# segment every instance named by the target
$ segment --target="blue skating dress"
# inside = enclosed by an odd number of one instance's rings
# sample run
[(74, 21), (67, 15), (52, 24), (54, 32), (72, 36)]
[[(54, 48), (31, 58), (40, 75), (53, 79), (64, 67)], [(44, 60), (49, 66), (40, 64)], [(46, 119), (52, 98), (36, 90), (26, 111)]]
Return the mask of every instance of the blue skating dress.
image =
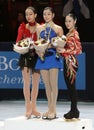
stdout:
[[(35, 67), (35, 69), (43, 70), (52, 69), (50, 68), (55, 68), (62, 69), (63, 68), (62, 61), (61, 57), (57, 58), (56, 57), (56, 49), (54, 48), (50, 48), (46, 51), (49, 53), (45, 54), (45, 58), (43, 62), (40, 58), (41, 57), (38, 57)], [(46, 39), (47, 39), (49, 31), (50, 30), (50, 32), (49, 39), (52, 40), (50, 39), (57, 36), (56, 32), (51, 28), (51, 30), (50, 27), (48, 27), (46, 28), (46, 32), (45, 34), (45, 30), (41, 31), (40, 36), (41, 38)]]

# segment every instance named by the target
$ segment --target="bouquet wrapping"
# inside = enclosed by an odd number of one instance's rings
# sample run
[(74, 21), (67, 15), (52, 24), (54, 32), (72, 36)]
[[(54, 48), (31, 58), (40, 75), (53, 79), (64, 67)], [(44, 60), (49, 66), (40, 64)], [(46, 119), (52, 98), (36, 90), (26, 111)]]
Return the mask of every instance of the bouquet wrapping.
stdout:
[(32, 44), (33, 46), (33, 40), (32, 42), (31, 38), (26, 38), (22, 40), (21, 40), (15, 44), (14, 45), (13, 50), (18, 53), (23, 54), (30, 52), (29, 51), (29, 49), (33, 48)]
[[(55, 48), (59, 47), (64, 48), (65, 44), (66, 44), (66, 40), (67, 40), (65, 35), (60, 36), (62, 37), (59, 36), (52, 38), (51, 43)], [(59, 59), (60, 55), (57, 51), (56, 56), (57, 59), (58, 57)]]
[(66, 42), (66, 36), (64, 35), (60, 36), (62, 37), (57, 36), (57, 37), (52, 38), (51, 42), (54, 47), (62, 47), (63, 48), (65, 46)]
[(40, 38), (42, 39), (40, 39), (35, 42), (33, 43), (35, 44), (33, 44), (36, 51), (45, 52), (46, 48), (47, 49), (49, 42), (44, 39)]
[(49, 40), (46, 40), (42, 38), (40, 38), (40, 39), (33, 43), (33, 45), (34, 47), (37, 52), (41, 52), (42, 56), (40, 57), (42, 61), (43, 59), (44, 61), (44, 56), (45, 52), (48, 47), (49, 43)]

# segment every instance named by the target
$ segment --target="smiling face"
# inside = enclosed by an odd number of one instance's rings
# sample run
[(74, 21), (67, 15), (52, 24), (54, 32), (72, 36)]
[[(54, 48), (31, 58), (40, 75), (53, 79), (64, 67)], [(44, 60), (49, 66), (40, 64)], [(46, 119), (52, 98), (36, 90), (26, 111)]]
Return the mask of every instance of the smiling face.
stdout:
[(43, 17), (46, 23), (52, 22), (54, 17), (54, 13), (49, 9), (45, 9), (43, 12)]
[(34, 22), (36, 18), (37, 14), (35, 13), (34, 12), (34, 11), (28, 8), (28, 10), (27, 8), (25, 12), (26, 20), (29, 22)]
[(70, 16), (66, 16), (65, 21), (65, 25), (67, 28), (67, 29), (71, 30), (75, 28), (76, 20), (75, 20)]

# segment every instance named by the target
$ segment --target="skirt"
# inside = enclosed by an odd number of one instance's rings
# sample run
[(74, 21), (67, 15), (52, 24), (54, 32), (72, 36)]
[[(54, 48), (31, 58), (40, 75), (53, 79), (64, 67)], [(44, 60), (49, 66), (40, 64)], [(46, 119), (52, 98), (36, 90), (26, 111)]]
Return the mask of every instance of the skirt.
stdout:
[(38, 56), (35, 52), (35, 51), (31, 52), (25, 54), (21, 54), (19, 58), (18, 65), (18, 67), (19, 65), (21, 70), (25, 67), (29, 68), (27, 69), (33, 69), (31, 70), (35, 69), (35, 65), (37, 61)]
[(48, 69), (55, 68), (62, 69), (63, 67), (62, 61), (62, 57), (58, 57), (57, 59), (56, 54), (56, 49), (50, 48), (50, 50), (49, 48), (47, 52), (44, 56), (44, 60), (40, 60), (42, 59), (39, 57), (38, 57), (35, 67), (35, 69), (43, 70)]

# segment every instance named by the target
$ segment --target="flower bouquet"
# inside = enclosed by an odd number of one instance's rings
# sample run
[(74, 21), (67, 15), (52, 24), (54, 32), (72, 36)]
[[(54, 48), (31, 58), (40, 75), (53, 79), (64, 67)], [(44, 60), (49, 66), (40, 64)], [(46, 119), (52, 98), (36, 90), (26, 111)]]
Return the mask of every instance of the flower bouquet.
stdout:
[(49, 40), (46, 40), (42, 38), (40, 38), (40, 39), (33, 43), (33, 45), (36, 51), (37, 52), (41, 53), (41, 56), (40, 57), (42, 61), (44, 60), (44, 56), (45, 52), (48, 47), (49, 44)]
[(62, 37), (57, 36), (57, 37), (52, 38), (51, 42), (54, 47), (64, 47), (66, 43), (66, 36), (64, 35), (60, 36)]
[[(66, 44), (66, 40), (67, 40), (65, 35), (60, 36), (62, 37), (59, 36), (52, 38), (51, 43), (55, 48), (59, 47), (64, 48), (65, 44)], [(59, 58), (60, 54), (58, 53), (56, 53), (56, 58)]]
[(21, 40), (15, 44), (14, 45), (13, 50), (18, 53), (23, 54), (28, 53), (31, 45), (32, 48), (33, 42), (31, 39), (32, 38), (26, 38), (22, 40)]

